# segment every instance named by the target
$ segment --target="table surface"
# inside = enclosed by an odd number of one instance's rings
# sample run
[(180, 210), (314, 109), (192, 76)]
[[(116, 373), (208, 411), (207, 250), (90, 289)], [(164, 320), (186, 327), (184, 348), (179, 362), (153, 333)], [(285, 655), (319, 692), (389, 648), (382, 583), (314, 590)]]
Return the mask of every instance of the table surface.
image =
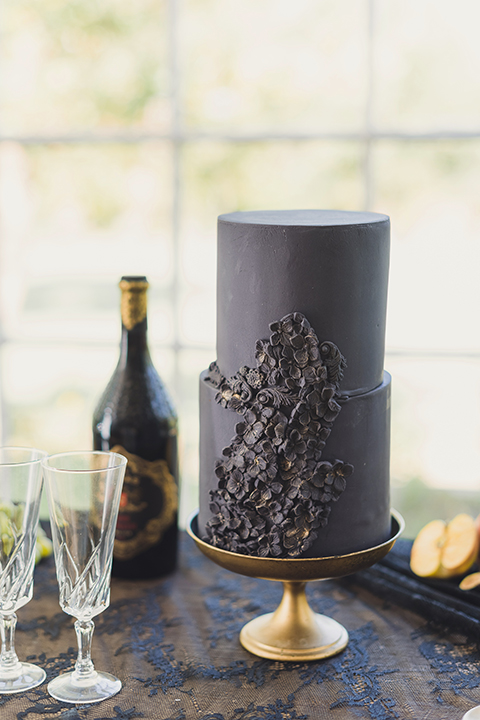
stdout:
[[(237, 639), (241, 628), (250, 619), (276, 608), (281, 598), (282, 584), (233, 575), (204, 558), (189, 537), (181, 533), (181, 563), (177, 572), (162, 580), (134, 582), (112, 580), (110, 607), (97, 618), (92, 653), (96, 668), (106, 670), (121, 678), (123, 687), (119, 695), (95, 705), (73, 706), (57, 702), (48, 695), (45, 684), (27, 693), (0, 697), (1, 720), (33, 720), (40, 717), (68, 720), (131, 720), (142, 717), (157, 720), (307, 720), (363, 718), (375, 720), (460, 720), (467, 710), (480, 703), (480, 655), (475, 642), (465, 636), (435, 629), (423, 617), (379, 598), (350, 579), (309, 583), (306, 594), (312, 608), (341, 622), (349, 630), (350, 640), (346, 649), (333, 658), (305, 663), (283, 663), (260, 659), (244, 650)], [(73, 666), (77, 654), (73, 620), (60, 610), (53, 560), (49, 558), (36, 569), (34, 599), (18, 612), (16, 647), (20, 659), (28, 658), (45, 668), (48, 679)]]

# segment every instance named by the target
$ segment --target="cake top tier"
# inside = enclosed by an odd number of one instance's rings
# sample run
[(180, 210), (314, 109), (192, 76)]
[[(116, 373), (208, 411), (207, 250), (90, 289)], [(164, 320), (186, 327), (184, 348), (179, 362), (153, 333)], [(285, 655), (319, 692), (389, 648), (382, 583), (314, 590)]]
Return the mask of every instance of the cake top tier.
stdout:
[(221, 215), (217, 218), (221, 222), (266, 226), (293, 227), (328, 227), (369, 225), (375, 223), (390, 223), (387, 215), (371, 212), (331, 210), (305, 209), (303, 210), (275, 210), (234, 212)]
[(312, 326), (320, 342), (333, 342), (348, 362), (339, 392), (350, 395), (369, 391), (382, 383), (385, 345), (385, 328), (390, 238), (390, 225), (388, 216), (375, 213), (311, 209), (238, 212), (221, 215), (218, 221), (217, 288), (217, 362), (221, 373), (227, 378), (233, 376), (243, 366), (256, 368), (256, 342), (270, 337), (270, 324), (291, 313), (301, 312)]

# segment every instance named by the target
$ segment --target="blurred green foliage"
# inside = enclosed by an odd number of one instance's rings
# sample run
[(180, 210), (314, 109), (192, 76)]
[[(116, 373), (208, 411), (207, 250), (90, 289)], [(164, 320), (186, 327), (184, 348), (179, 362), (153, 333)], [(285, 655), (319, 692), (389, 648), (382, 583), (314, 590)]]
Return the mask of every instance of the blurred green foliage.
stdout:
[(405, 520), (406, 526), (404, 537), (413, 539), (422, 527), (432, 520), (437, 519), (448, 521), (458, 514), (464, 512), (476, 517), (480, 512), (480, 493), (449, 489), (434, 488), (426, 484), (419, 478), (414, 478), (407, 483), (392, 484), (392, 506), (401, 513)]
[(8, 75), (8, 80), (2, 79), (9, 98), (4, 108), (3, 125), (26, 131), (56, 130), (61, 131), (148, 124), (152, 121), (158, 126), (166, 116), (164, 106), (169, 90), (169, 76), (166, 60), (167, 49), (166, 22), (167, 3), (163, 0), (76, 0), (66, 3), (60, 0), (7, 0), (3, 21), (2, 73)]

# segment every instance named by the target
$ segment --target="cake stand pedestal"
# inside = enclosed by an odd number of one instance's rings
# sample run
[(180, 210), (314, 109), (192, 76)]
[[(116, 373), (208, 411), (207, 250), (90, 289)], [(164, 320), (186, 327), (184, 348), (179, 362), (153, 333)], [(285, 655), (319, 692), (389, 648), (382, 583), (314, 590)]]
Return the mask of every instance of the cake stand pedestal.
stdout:
[(192, 513), (187, 524), (187, 532), (204, 555), (223, 568), (239, 574), (283, 583), (283, 598), (275, 612), (259, 616), (245, 625), (240, 634), (240, 643), (251, 653), (270, 660), (300, 662), (325, 658), (336, 654), (345, 648), (348, 643), (348, 632), (342, 625), (330, 618), (313, 612), (308, 604), (305, 593), (306, 583), (310, 581), (338, 578), (366, 569), (384, 557), (391, 549), (404, 528), (404, 521), (400, 514), (392, 510), (390, 537), (380, 545), (350, 554), (318, 558), (278, 559), (244, 555), (216, 548), (198, 537), (198, 512)]

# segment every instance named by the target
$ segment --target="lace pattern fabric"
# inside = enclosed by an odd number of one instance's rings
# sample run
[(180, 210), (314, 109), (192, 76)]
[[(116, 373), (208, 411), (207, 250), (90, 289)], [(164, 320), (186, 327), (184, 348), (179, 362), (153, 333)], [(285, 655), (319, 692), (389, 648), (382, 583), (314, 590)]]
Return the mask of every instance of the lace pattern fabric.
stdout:
[[(260, 659), (243, 650), (237, 636), (244, 623), (262, 613), (275, 609), (281, 597), (281, 584), (238, 576), (221, 569), (202, 556), (187, 535), (182, 537), (180, 570), (164, 580), (137, 582), (112, 580), (111, 607), (97, 618), (92, 653), (96, 666), (120, 676), (124, 687), (117, 696), (93, 706), (69, 706), (53, 700), (47, 693), (46, 684), (22, 695), (0, 696), (1, 720), (31, 720), (47, 718), (66, 720), (257, 720), (304, 720), (364, 718), (371, 720), (417, 720), (425, 716), (443, 720), (461, 717), (472, 706), (480, 703), (480, 655), (473, 638), (429, 625), (426, 619), (372, 593), (354, 579), (310, 583), (307, 592), (311, 608), (335, 618), (349, 629), (350, 641), (346, 649), (333, 658), (309, 663), (281, 663)], [(73, 620), (59, 611), (57, 586), (52, 561), (45, 562), (36, 569), (34, 600), (19, 612), (17, 653), (43, 666), (49, 679), (74, 665), (76, 654)]]

